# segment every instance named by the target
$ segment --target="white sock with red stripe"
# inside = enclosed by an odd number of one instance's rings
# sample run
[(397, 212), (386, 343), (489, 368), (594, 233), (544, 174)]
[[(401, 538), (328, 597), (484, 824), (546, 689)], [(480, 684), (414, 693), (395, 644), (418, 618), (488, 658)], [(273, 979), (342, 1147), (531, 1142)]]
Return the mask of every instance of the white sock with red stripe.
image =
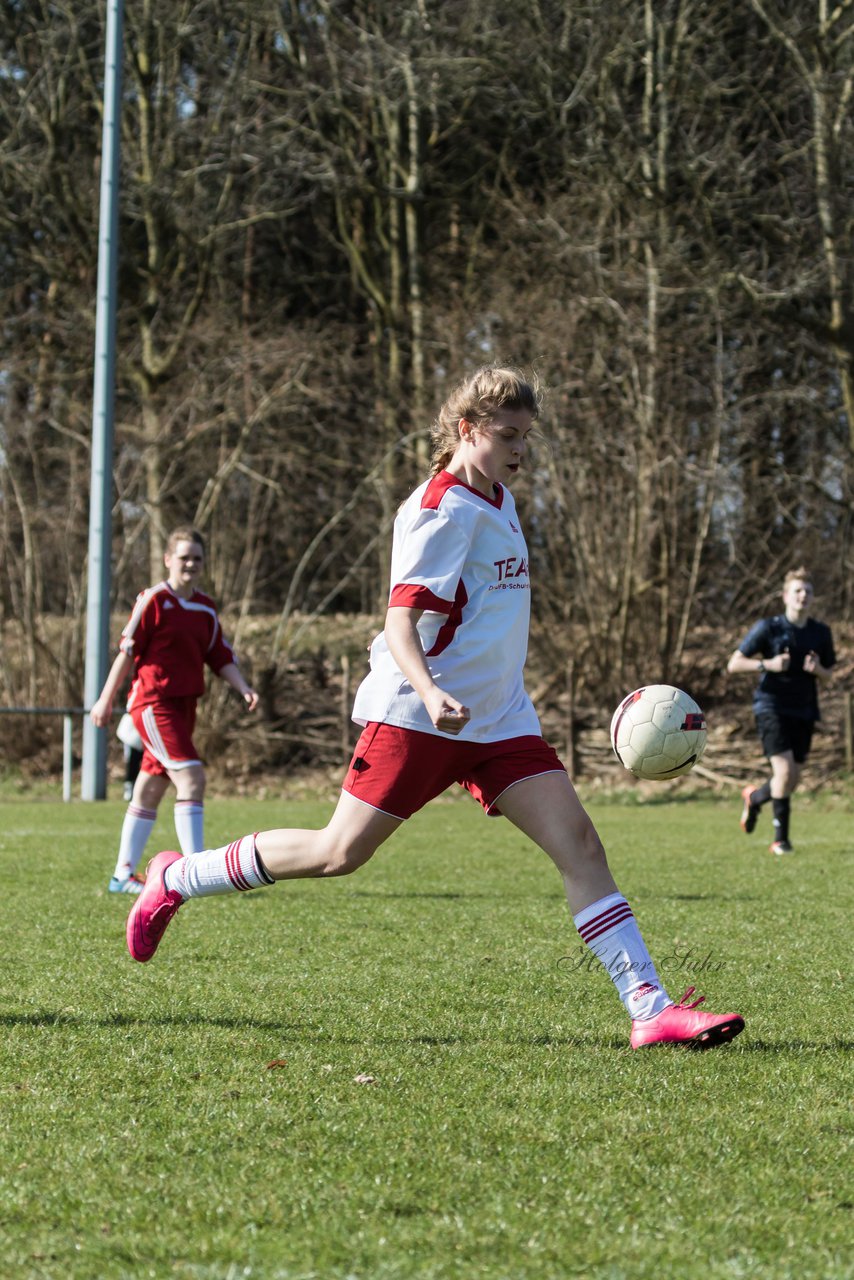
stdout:
[(618, 892), (592, 903), (574, 916), (574, 922), (583, 941), (600, 961), (610, 976), (631, 1019), (647, 1019), (655, 1016), (673, 1002), (662, 986), (628, 903)]
[(204, 849), (204, 838), (203, 834), (204, 820), (204, 802), (191, 800), (176, 800), (174, 808), (174, 823), (181, 850), (184, 855), (194, 854)]
[(148, 810), (132, 803), (127, 808), (122, 827), (114, 877), (124, 881), (136, 870), (154, 825), (157, 815), (156, 810)]
[(166, 890), (179, 892), (183, 898), (209, 896), (253, 889), (274, 883), (258, 857), (255, 844), (255, 835), (248, 835), (219, 849), (204, 851), (176, 861), (167, 868), (164, 879)]

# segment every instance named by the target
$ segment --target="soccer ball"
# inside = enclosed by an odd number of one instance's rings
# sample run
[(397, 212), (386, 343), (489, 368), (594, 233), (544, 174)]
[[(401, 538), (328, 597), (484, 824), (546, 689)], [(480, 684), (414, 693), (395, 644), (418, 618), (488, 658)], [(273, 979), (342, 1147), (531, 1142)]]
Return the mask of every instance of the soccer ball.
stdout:
[(639, 688), (623, 699), (615, 711), (611, 721), (610, 732), (612, 747), (621, 764), (638, 778), (653, 781), (675, 778), (688, 773), (701, 757), (705, 749), (707, 736), (705, 716), (696, 702), (685, 692), (672, 686), (660, 684)]

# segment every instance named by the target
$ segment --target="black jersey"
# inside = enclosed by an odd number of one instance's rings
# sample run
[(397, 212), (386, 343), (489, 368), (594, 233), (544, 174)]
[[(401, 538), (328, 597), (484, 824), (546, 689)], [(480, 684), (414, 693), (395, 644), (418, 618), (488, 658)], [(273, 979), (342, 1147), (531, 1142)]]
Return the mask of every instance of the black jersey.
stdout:
[(747, 657), (759, 655), (764, 659), (771, 658), (788, 651), (790, 658), (789, 669), (782, 673), (764, 671), (754, 694), (753, 705), (755, 712), (770, 712), (794, 718), (814, 721), (820, 718), (817, 693), (817, 677), (803, 670), (804, 657), (810, 652), (815, 652), (823, 667), (828, 668), (834, 665), (835, 659), (831, 630), (827, 625), (810, 618), (801, 626), (794, 625), (784, 614), (761, 620), (753, 627), (737, 648)]

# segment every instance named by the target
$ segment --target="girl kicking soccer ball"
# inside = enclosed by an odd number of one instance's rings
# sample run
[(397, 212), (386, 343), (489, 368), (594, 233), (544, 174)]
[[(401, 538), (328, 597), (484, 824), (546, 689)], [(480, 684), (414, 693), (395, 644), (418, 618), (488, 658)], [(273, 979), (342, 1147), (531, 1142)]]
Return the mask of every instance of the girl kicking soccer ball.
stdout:
[(245, 836), (224, 847), (187, 858), (176, 852), (160, 852), (149, 864), (145, 886), (127, 920), (127, 943), (133, 958), (144, 963), (152, 958), (170, 920), (187, 899), (258, 888), (283, 879), (346, 875), (360, 868), (408, 817), (457, 781), (492, 815), (504, 815), (551, 857), (560, 872), (578, 932), (607, 970), (632, 1021), (631, 1047), (671, 1041), (710, 1047), (733, 1039), (745, 1025), (739, 1014), (710, 1015), (683, 1001), (675, 1004), (661, 984), (629, 906), (615, 886), (602, 845), (557, 755), (541, 736), (538, 718), (523, 685), (530, 610), (529, 557), (508, 485), (519, 470), (539, 407), (536, 391), (513, 370), (485, 366), (459, 385), (444, 404), (433, 429), (433, 474), (406, 500), (395, 521), (389, 605), (384, 630), (372, 643), (370, 672), (357, 692), (352, 718), (363, 727), (335, 812), (322, 830), (279, 829)]

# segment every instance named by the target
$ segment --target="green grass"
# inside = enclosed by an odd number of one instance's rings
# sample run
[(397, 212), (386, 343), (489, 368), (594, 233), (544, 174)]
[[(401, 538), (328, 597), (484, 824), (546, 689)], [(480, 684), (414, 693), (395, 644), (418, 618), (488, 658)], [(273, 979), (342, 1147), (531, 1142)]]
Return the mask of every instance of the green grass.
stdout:
[[(191, 904), (180, 913), (152, 965), (133, 965), (123, 947), (127, 902), (104, 893), (123, 805), (14, 801), (0, 804), (0, 871), (3, 887), (0, 966), (0, 1275), (12, 1277), (160, 1277), (273, 1280), (525, 1280), (755, 1277), (827, 1280), (854, 1276), (851, 1167), (851, 807), (838, 798), (795, 802), (796, 857), (772, 861), (767, 823), (748, 841), (736, 827), (737, 802), (591, 803), (590, 808), (672, 995), (694, 982), (715, 1009), (743, 1011), (748, 1028), (734, 1044), (707, 1054), (668, 1049), (632, 1054), (627, 1047), (628, 1022), (603, 972), (578, 966), (579, 946), (552, 866), (501, 820), (488, 821), (466, 798), (435, 804), (411, 822), (356, 876), (328, 883), (298, 882), (255, 893)], [(325, 805), (212, 800), (207, 833), (214, 843), (266, 825), (321, 823)], [(150, 847), (174, 843), (167, 803)]]

